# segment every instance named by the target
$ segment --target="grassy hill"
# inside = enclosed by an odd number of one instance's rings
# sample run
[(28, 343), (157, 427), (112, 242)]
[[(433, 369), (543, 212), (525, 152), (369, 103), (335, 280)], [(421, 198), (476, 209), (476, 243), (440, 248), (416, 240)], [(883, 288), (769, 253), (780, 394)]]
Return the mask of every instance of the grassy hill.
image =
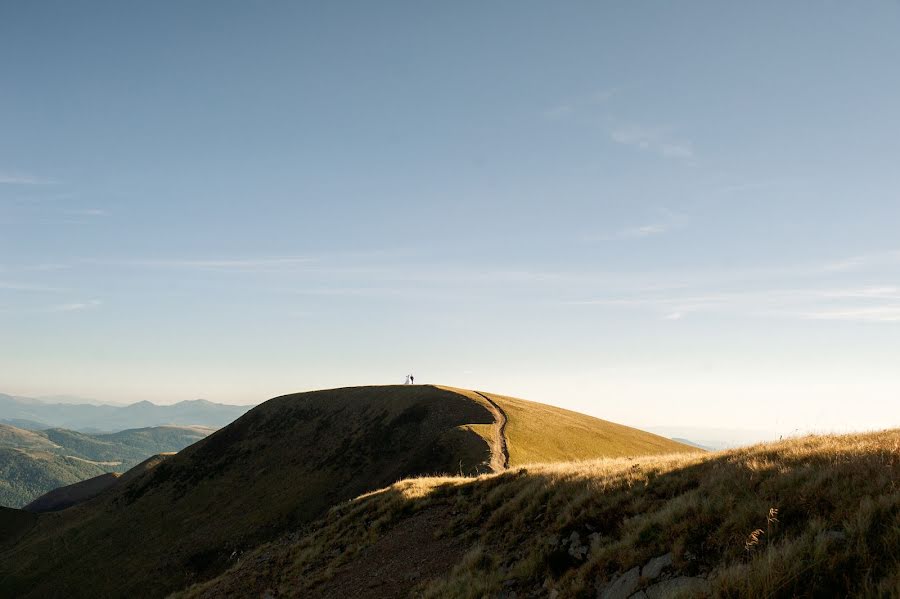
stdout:
[[(60, 513), (42, 515), (33, 529), (12, 549), (0, 554), (0, 585), (24, 597), (84, 596), (160, 596), (218, 575), (255, 547), (309, 526), (332, 507), (405, 478), (433, 474), (490, 472), (496, 461), (500, 431), (496, 409), (483, 397), (430, 386), (389, 386), (340, 389), (284, 396), (263, 403), (236, 421), (125, 484), (118, 484), (94, 499)], [(591, 448), (579, 448), (576, 441), (553, 449), (575, 458), (607, 455), (599, 437), (588, 434), (592, 425), (607, 431), (609, 423), (583, 417), (584, 439), (591, 438)], [(527, 408), (540, 405), (499, 398), (522, 410), (510, 425), (510, 440), (529, 456)], [(684, 445), (665, 443), (651, 447), (656, 451), (689, 450)], [(611, 454), (618, 455), (625, 441), (609, 436)], [(633, 438), (644, 438), (636, 430), (621, 428)], [(368, 522), (374, 534), (378, 521)], [(654, 444), (660, 438), (647, 434)]]
[(154, 455), (123, 473), (113, 472), (103, 474), (75, 483), (53, 489), (27, 504), (23, 509), (32, 512), (46, 512), (62, 510), (89, 500), (106, 491), (117, 484), (124, 484), (155, 467), (176, 453), (168, 452)]
[(0, 506), (19, 507), (55, 488), (97, 476), (107, 472), (109, 467), (80, 459), (43, 451), (28, 450), (0, 447)]
[(533, 465), (473, 478), (441, 477), (406, 480), (334, 508), (313, 527), (256, 548), (218, 578), (178, 594), (179, 599), (231, 596), (319, 597), (323, 598), (401, 596), (433, 598), (542, 597), (899, 597), (900, 588), (900, 429), (861, 435), (808, 437), (732, 451)]
[(114, 472), (106, 473), (68, 485), (56, 488), (40, 496), (26, 505), (23, 510), (33, 512), (45, 512), (61, 510), (86, 501), (98, 495), (118, 482), (122, 474)]
[(684, 444), (654, 434), (557, 407), (491, 393), (484, 393), (445, 387), (477, 401), (492, 400), (508, 419), (505, 429), (510, 467), (528, 463), (572, 461), (605, 457), (616, 457), (659, 454), (690, 451)]
[(169, 451), (177, 451), (206, 436), (213, 430), (201, 427), (160, 427), (128, 430), (110, 434), (93, 435), (62, 429), (49, 429), (41, 431), (31, 431), (0, 424), (0, 506), (21, 507), (51, 490), (114, 471), (124, 472), (152, 455)]

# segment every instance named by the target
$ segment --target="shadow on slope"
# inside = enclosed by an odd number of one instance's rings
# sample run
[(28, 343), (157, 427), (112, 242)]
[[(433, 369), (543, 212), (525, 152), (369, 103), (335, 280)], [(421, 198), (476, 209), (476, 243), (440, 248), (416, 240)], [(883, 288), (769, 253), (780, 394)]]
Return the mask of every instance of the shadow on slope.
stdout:
[[(177, 595), (182, 599), (229, 596), (318, 597), (325, 598), (403, 596), (463, 598), (501, 595), (577, 597), (624, 596), (643, 590), (648, 597), (669, 596), (688, 589), (691, 596), (768, 597), (861, 596), (896, 597), (900, 588), (900, 464), (900, 429), (878, 433), (832, 437), (809, 437), (722, 453), (530, 466), (476, 478), (410, 479), (336, 507), (310, 529), (298, 531), (241, 556), (239, 563), (216, 579)], [(422, 523), (427, 523), (429, 534), (421, 534)]]
[(229, 564), (229, 557), (309, 522), (331, 506), (410, 475), (484, 471), (490, 458), (488, 443), (463, 425), (491, 423), (493, 418), (486, 408), (454, 393), (426, 386), (391, 386), (342, 389), (284, 396), (265, 402), (225, 428), (187, 448), (127, 484), (118, 485), (90, 501), (61, 512), (40, 515), (36, 526), (12, 549), (0, 554), (0, 588), (5, 594), (26, 597), (129, 596), (157, 597), (217, 574)]

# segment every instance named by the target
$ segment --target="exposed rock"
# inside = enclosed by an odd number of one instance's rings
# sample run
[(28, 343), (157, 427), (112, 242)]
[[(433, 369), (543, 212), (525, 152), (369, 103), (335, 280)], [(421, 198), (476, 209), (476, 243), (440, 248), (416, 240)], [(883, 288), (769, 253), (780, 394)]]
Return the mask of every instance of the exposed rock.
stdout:
[(587, 554), (589, 548), (581, 543), (580, 536), (577, 532), (572, 532), (567, 542), (569, 546), (568, 552), (573, 557), (580, 560), (583, 560)]
[(651, 580), (658, 578), (664, 569), (673, 565), (673, 554), (670, 552), (667, 554), (653, 558), (641, 569), (641, 577)]
[(647, 599), (669, 599), (673, 597), (698, 597), (708, 596), (711, 592), (711, 588), (709, 582), (703, 578), (682, 576), (656, 583), (645, 590)]
[(640, 578), (640, 567), (634, 567), (614, 580), (614, 581), (598, 592), (598, 599), (626, 599), (635, 592), (638, 586)]

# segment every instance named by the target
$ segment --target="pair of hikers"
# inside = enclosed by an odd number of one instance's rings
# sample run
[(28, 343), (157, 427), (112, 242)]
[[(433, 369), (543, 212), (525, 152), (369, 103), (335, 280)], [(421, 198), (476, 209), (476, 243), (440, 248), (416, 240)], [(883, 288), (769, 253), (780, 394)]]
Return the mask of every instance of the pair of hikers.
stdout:
[(414, 384), (414, 376), (411, 374), (410, 374), (406, 376), (406, 380), (404, 384), (408, 385), (410, 384)]

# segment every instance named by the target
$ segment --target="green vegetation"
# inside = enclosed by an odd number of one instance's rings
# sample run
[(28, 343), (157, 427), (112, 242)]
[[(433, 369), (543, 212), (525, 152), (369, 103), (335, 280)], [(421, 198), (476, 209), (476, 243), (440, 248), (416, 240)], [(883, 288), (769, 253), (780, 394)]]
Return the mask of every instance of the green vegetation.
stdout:
[(129, 430), (111, 434), (93, 435), (62, 429), (50, 429), (42, 431), (31, 431), (0, 424), (0, 505), (20, 508), (51, 490), (114, 471), (124, 472), (152, 455), (167, 451), (177, 451), (207, 436), (213, 430), (200, 427), (161, 427)]
[(29, 451), (0, 447), (0, 506), (21, 507), (36, 498), (53, 489), (97, 476), (108, 471), (109, 467), (78, 459), (41, 451)]
[[(469, 478), (440, 477), (407, 480), (333, 508), (315, 527), (259, 547), (218, 578), (180, 593), (178, 597), (258, 596), (266, 591), (277, 597), (385, 596), (419, 596), (437, 598), (494, 597), (514, 592), (521, 597), (594, 597), (617, 591), (644, 592), (648, 596), (792, 597), (805, 596), (900, 597), (900, 433), (900, 429), (872, 434), (802, 438), (732, 451), (524, 466), (502, 473)], [(397, 546), (397, 536), (416, 542), (415, 552), (424, 556), (437, 549), (454, 557), (453, 567), (433, 567), (399, 551), (395, 559), (381, 549)], [(383, 578), (373, 582), (367, 564), (380, 558)], [(428, 522), (430, 534), (416, 534), (416, 522)]]

